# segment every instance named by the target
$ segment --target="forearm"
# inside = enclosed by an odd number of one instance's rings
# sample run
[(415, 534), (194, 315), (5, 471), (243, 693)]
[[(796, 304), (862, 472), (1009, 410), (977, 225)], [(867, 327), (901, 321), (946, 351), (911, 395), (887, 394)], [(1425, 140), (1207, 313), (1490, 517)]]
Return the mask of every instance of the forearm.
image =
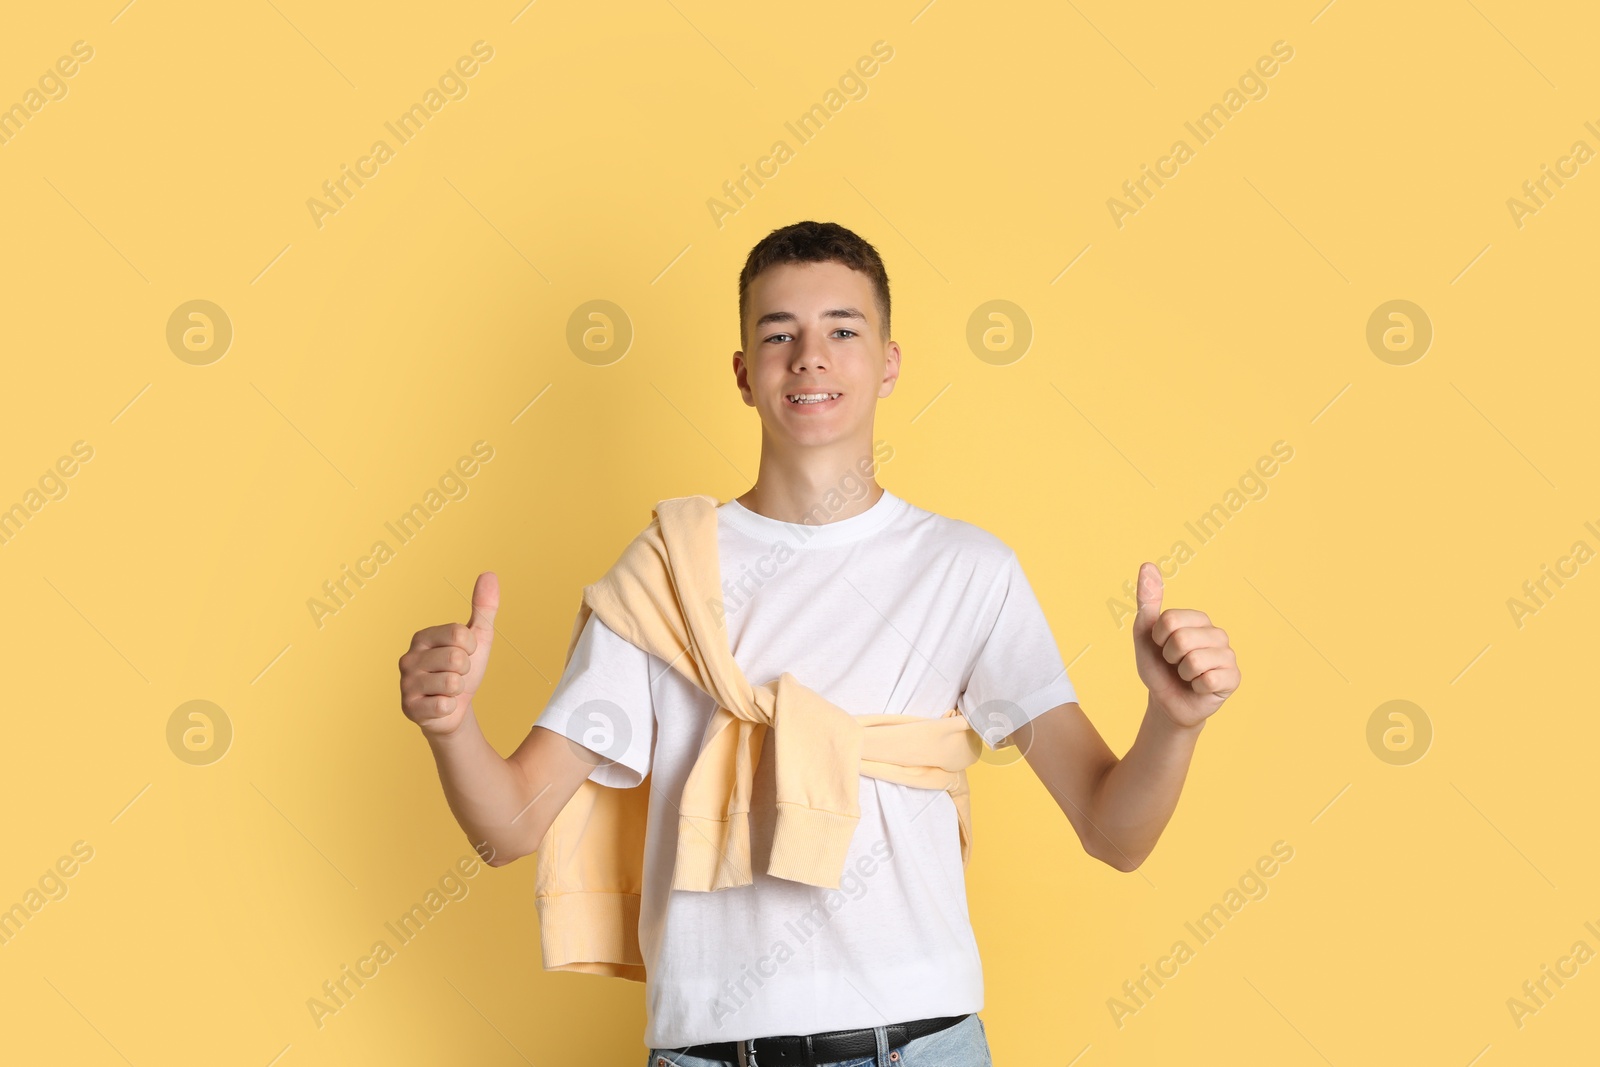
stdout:
[(441, 784), (453, 815), (485, 862), (497, 867), (533, 850), (537, 843), (525, 840), (533, 820), (521, 817), (535, 797), (518, 766), (498, 753), (484, 735), (470, 708), (459, 726), (447, 735), (426, 734), (438, 768)]
[(1088, 815), (1095, 832), (1091, 854), (1119, 870), (1132, 871), (1150, 854), (1174, 811), (1204, 722), (1191, 727), (1179, 727), (1154, 703), (1148, 703), (1137, 737), (1127, 753), (1104, 773), (1093, 793)]

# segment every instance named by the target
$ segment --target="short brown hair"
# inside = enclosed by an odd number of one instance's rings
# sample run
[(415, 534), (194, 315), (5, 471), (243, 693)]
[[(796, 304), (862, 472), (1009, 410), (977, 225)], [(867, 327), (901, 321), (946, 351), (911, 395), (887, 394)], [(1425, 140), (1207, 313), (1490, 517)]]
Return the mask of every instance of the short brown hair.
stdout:
[(881, 332), (884, 340), (888, 340), (890, 321), (890, 294), (888, 277), (880, 255), (871, 244), (847, 228), (831, 222), (801, 221), (772, 231), (751, 249), (739, 278), (740, 347), (744, 346), (746, 331), (746, 299), (750, 284), (763, 271), (772, 266), (789, 263), (837, 262), (866, 275), (872, 283), (881, 319)]

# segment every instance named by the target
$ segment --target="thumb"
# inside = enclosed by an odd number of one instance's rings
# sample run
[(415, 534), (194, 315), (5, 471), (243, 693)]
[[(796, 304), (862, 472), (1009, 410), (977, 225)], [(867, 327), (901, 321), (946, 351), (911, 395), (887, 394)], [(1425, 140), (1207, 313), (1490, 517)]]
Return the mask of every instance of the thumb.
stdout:
[(1141, 565), (1136, 582), (1136, 595), (1137, 611), (1134, 623), (1134, 635), (1141, 637), (1148, 635), (1160, 614), (1164, 587), (1159, 570), (1153, 563), (1146, 562)]
[(476, 580), (472, 597), (472, 611), (467, 625), (482, 640), (492, 638), (494, 621), (499, 601), (498, 579), (493, 571), (481, 573)]

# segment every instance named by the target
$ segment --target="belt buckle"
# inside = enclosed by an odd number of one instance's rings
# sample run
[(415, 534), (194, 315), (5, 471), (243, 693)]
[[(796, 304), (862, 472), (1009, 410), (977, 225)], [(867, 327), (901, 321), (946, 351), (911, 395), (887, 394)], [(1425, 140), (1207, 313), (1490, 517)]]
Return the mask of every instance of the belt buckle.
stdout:
[(750, 1038), (735, 1044), (739, 1055), (739, 1067), (759, 1067), (757, 1060), (755, 1045), (755, 1038)]

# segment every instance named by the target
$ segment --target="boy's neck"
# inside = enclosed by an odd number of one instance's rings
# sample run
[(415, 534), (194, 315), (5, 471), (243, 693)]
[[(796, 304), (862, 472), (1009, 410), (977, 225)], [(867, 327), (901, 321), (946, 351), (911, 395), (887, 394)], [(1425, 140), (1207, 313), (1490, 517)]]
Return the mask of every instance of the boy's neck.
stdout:
[(756, 484), (735, 499), (746, 509), (779, 521), (810, 524), (828, 523), (852, 517), (869, 509), (881, 499), (885, 491), (872, 476), (860, 472), (873, 469), (870, 448), (858, 463), (790, 464), (771, 462), (764, 449)]

